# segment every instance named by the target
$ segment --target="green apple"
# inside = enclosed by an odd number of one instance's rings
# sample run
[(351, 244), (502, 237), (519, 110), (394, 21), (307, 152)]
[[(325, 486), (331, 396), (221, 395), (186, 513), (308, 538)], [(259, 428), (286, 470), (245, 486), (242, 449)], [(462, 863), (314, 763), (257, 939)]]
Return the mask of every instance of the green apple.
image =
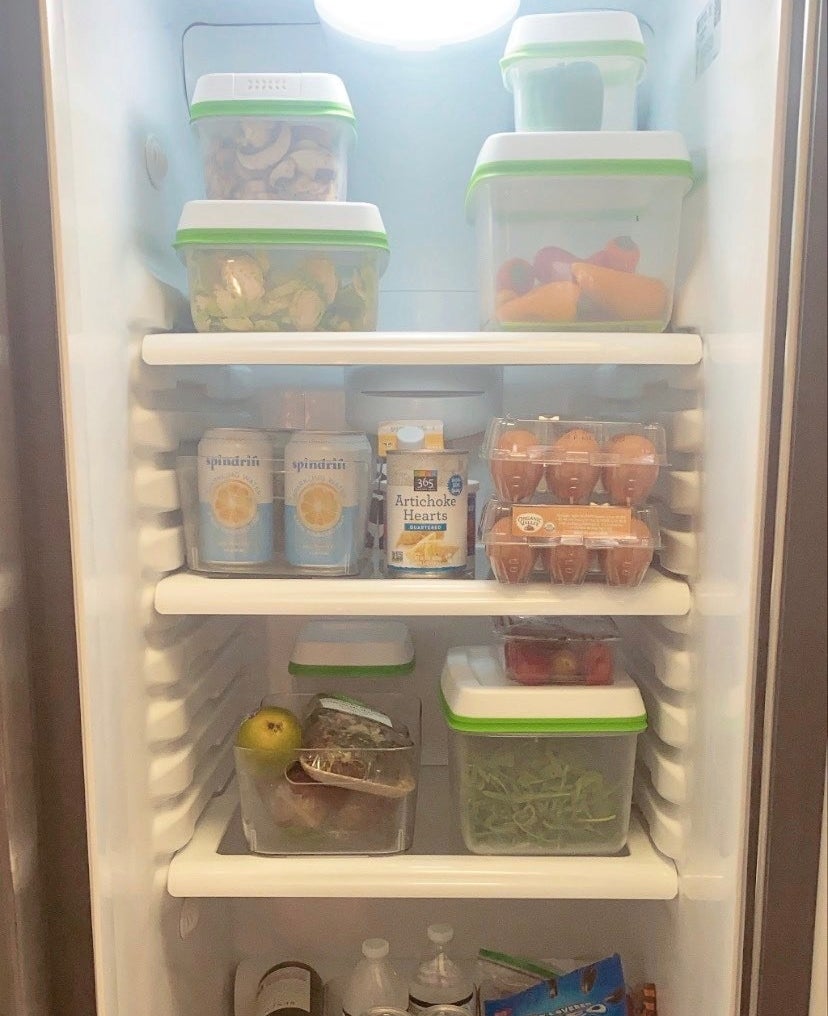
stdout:
[(260, 774), (282, 774), (286, 768), (295, 758), (302, 741), (301, 725), (299, 720), (290, 710), (276, 706), (264, 706), (244, 720), (240, 726), (236, 738), (236, 747), (244, 750), (245, 761)]

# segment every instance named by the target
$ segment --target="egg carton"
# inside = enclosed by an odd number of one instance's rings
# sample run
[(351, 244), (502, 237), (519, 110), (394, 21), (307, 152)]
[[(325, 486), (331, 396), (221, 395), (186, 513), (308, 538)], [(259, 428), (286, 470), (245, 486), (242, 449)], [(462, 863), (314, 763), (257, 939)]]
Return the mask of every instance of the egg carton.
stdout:
[(517, 503), (532, 500), (543, 480), (549, 493), (561, 504), (587, 504), (600, 483), (609, 500), (617, 504), (636, 505), (644, 502), (657, 482), (660, 469), (667, 464), (665, 431), (661, 425), (624, 422), (568, 421), (553, 417), (515, 418), (494, 418), (487, 429), (481, 454), (487, 459), (497, 495), (502, 500)]
[(578, 585), (590, 578), (610, 585), (634, 587), (642, 581), (661, 543), (657, 510), (653, 506), (639, 507), (608, 505), (558, 505), (546, 503), (513, 504), (492, 500), (485, 506), (481, 522), (482, 540), (495, 578), (502, 583), (513, 584), (547, 580), (555, 584)]

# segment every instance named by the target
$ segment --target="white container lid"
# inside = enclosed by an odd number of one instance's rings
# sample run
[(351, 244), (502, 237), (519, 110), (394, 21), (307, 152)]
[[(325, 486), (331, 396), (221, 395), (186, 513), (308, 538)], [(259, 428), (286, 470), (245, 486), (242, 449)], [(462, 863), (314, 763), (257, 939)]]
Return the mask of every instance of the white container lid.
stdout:
[(343, 119), (353, 124), (354, 116), (350, 100), (343, 81), (336, 75), (325, 73), (268, 73), (213, 73), (201, 76), (196, 83), (190, 108), (191, 122), (209, 117), (222, 116), (298, 116), (302, 117), (331, 116)]
[(517, 64), (529, 60), (554, 60), (626, 57), (640, 62), (640, 75), (643, 71), (646, 60), (646, 51), (639, 23), (634, 14), (622, 11), (589, 11), (591, 12), (547, 13), (520, 17), (513, 23), (501, 63), (505, 85), (510, 88), (508, 71)]
[(355, 676), (373, 677), (407, 675), (414, 669), (414, 646), (409, 630), (402, 622), (368, 621), (356, 618), (314, 620), (304, 625), (297, 635), (289, 662), (289, 672), (293, 675), (342, 677)]
[(670, 131), (573, 131), (569, 132), (522, 132), (493, 134), (485, 140), (477, 159), (467, 191), (467, 211), (475, 191), (479, 190), (481, 184), (508, 183), (529, 176), (545, 176), (554, 177), (575, 176), (674, 177), (685, 178), (687, 191), (691, 188), (693, 170), (686, 144), (681, 133)]
[(446, 721), (452, 729), (471, 734), (523, 734), (546, 733), (571, 734), (638, 733), (647, 727), (645, 704), (635, 683), (625, 673), (616, 673), (614, 684), (607, 686), (519, 686), (508, 679), (502, 668), (498, 649), (489, 646), (455, 648), (449, 651), (441, 679), (441, 700)]

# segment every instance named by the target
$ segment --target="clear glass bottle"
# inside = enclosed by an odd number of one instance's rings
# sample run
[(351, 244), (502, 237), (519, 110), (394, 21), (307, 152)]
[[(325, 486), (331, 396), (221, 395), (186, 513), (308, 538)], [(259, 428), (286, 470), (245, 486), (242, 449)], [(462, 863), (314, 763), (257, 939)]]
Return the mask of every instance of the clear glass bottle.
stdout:
[(430, 952), (420, 963), (409, 988), (409, 1012), (416, 1015), (433, 1005), (453, 1005), (474, 1013), (474, 986), (471, 977), (454, 961), (447, 955), (445, 948), (454, 938), (453, 928), (447, 924), (432, 924), (426, 929), (430, 945)]
[(379, 938), (366, 939), (362, 944), (363, 958), (357, 963), (346, 984), (343, 994), (343, 1016), (359, 1016), (372, 1008), (380, 1006), (406, 1010), (408, 1003), (408, 994), (405, 983), (388, 960), (389, 944), (385, 939)]
[(324, 990), (320, 976), (310, 965), (296, 961), (285, 961), (269, 968), (260, 979), (257, 989), (254, 1010), (255, 1016), (324, 1016)]

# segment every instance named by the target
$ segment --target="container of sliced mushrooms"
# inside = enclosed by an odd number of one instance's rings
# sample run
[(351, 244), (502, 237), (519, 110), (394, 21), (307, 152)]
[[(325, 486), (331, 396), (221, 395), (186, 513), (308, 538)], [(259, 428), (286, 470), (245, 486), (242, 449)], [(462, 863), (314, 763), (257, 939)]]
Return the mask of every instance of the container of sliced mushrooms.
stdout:
[(344, 83), (336, 75), (321, 73), (212, 73), (198, 78), (190, 107), (190, 120), (199, 138), (204, 166), (206, 197), (213, 199), (316, 201), (343, 201), (347, 195), (347, 158), (355, 139), (354, 115)]

